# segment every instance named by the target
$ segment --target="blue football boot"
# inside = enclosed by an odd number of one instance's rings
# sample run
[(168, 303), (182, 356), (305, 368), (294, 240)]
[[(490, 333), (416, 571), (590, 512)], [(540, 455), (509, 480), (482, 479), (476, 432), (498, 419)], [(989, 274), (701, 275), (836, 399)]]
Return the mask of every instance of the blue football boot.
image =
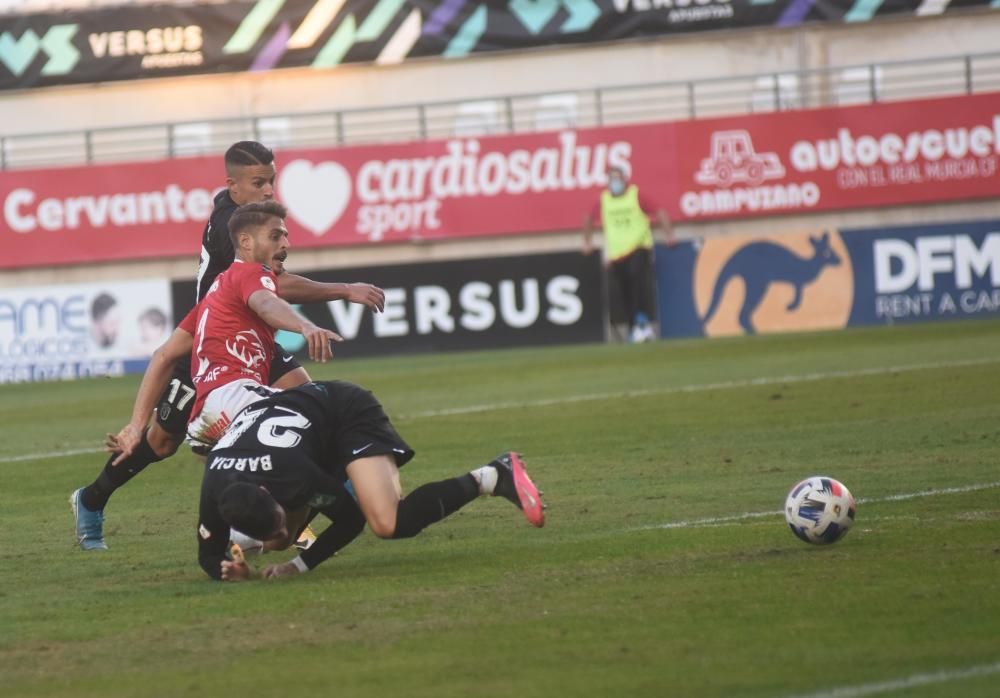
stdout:
[(103, 510), (97, 511), (92, 511), (86, 508), (81, 499), (83, 487), (72, 493), (69, 500), (72, 508), (76, 524), (76, 534), (80, 548), (84, 550), (107, 550), (107, 546), (104, 540), (103, 531), (104, 514)]

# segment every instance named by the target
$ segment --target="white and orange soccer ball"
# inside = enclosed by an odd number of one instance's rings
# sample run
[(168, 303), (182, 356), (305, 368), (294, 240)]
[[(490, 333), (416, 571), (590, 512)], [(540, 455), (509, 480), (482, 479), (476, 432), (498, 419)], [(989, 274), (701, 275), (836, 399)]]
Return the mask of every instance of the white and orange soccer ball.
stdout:
[(843, 537), (854, 523), (857, 508), (855, 499), (844, 485), (835, 479), (823, 476), (814, 476), (797, 483), (791, 490), (786, 499), (784, 511), (786, 520), (793, 533), (802, 540), (808, 543), (820, 545), (832, 544)]

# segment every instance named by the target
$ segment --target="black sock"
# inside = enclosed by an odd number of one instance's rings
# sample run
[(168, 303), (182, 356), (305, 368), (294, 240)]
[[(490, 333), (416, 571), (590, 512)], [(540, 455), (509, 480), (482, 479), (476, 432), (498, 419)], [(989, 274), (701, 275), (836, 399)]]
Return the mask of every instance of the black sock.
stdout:
[(103, 470), (94, 482), (85, 488), (81, 494), (81, 502), (88, 510), (95, 511), (103, 510), (113, 492), (122, 486), (152, 463), (161, 460), (151, 448), (144, 433), (134, 452), (127, 458), (116, 466), (112, 466), (112, 461), (117, 458), (117, 454), (112, 455), (108, 460)]
[(311, 546), (300, 553), (299, 557), (311, 570), (350, 543), (363, 531), (366, 524), (365, 518), (357, 503), (344, 491), (345, 500), (334, 513), (331, 525), (321, 534), (317, 538)]
[(445, 518), (479, 496), (478, 482), (470, 473), (456, 478), (426, 484), (418, 488), (399, 502), (393, 539), (407, 538), (415, 536), (427, 526)]

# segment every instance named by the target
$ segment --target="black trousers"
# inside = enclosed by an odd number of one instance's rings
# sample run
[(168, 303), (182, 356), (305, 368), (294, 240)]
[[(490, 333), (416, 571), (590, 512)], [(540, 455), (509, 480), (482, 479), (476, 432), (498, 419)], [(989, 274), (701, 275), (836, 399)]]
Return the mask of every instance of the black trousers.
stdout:
[(628, 255), (609, 264), (609, 274), (613, 276), (620, 293), (629, 326), (634, 328), (636, 316), (641, 311), (649, 320), (653, 319), (652, 297), (653, 293), (653, 276), (652, 251), (645, 248), (639, 248)]

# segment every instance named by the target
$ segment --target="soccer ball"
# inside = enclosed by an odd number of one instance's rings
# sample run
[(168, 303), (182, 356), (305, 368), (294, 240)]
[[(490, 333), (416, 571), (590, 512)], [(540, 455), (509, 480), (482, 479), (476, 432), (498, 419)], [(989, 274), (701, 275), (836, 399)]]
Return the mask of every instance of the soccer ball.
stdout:
[(786, 520), (793, 533), (802, 540), (808, 543), (820, 545), (832, 544), (844, 536), (854, 522), (857, 507), (854, 498), (846, 487), (835, 479), (823, 476), (814, 476), (797, 483), (791, 490), (786, 499), (784, 512)]

